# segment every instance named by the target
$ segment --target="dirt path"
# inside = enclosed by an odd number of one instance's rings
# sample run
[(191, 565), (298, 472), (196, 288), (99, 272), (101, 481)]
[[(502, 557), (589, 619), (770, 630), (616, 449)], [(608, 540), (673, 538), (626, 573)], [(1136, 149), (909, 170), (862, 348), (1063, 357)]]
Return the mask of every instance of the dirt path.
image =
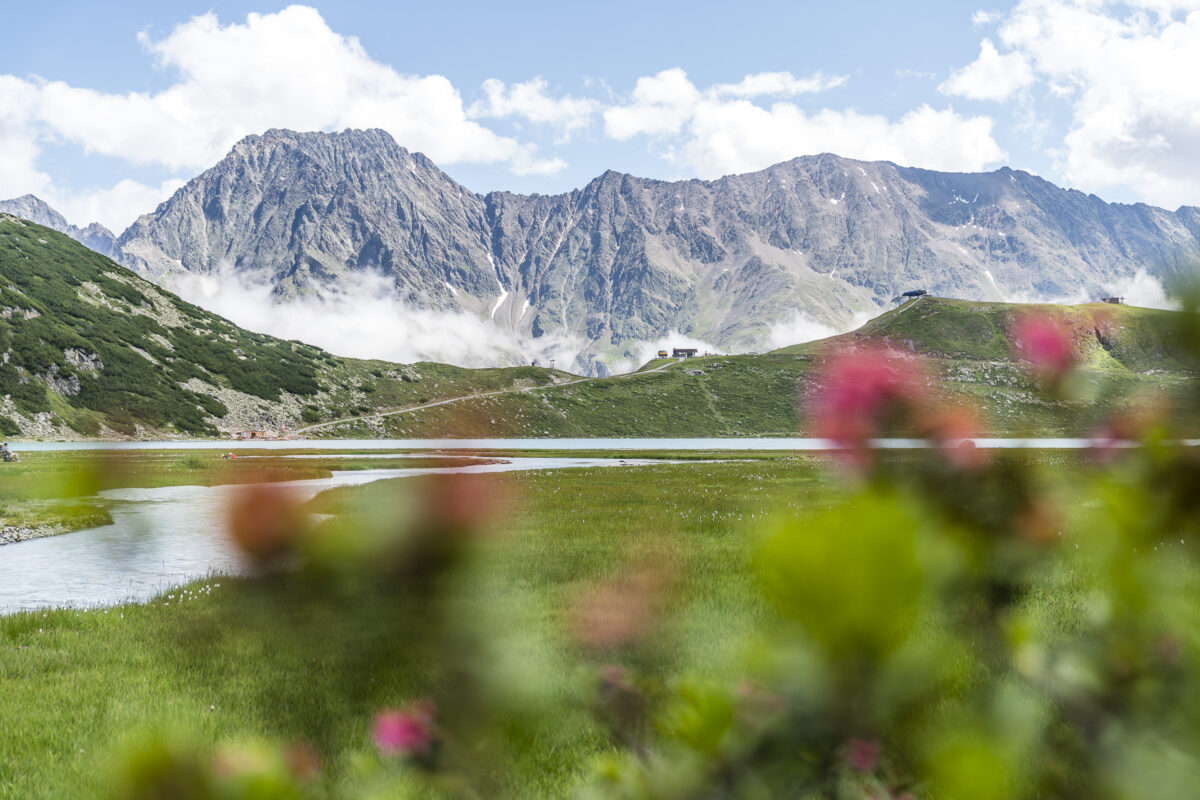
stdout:
[(353, 416), (297, 428), (294, 433), (299, 434), (331, 427), (349, 422), (363, 421), (410, 413), (453, 403), (508, 394), (535, 392), (560, 388), (587, 382), (602, 380), (623, 379), (651, 374), (663, 371), (669, 367), (687, 360), (681, 357), (653, 369), (638, 371), (604, 378), (586, 377), (560, 383), (531, 387), (520, 387), (467, 395), (437, 401), (421, 405), (358, 416)]

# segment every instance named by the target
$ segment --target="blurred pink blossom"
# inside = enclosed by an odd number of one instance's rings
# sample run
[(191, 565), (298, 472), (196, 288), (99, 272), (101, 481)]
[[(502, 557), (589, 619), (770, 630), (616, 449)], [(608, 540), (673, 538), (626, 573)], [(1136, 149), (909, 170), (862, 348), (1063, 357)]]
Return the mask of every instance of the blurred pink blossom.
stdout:
[(1062, 376), (1073, 366), (1075, 357), (1071, 333), (1065, 325), (1045, 314), (1026, 314), (1018, 319), (1013, 329), (1014, 340), (1019, 350), (1035, 369), (1046, 377), (1056, 379)]
[(871, 740), (851, 739), (846, 745), (846, 759), (849, 766), (856, 771), (866, 773), (873, 772), (878, 764), (881, 748), (878, 742)]
[(907, 416), (922, 403), (924, 392), (924, 374), (918, 361), (910, 356), (875, 346), (843, 350), (835, 353), (825, 362), (814, 399), (814, 427), (817, 435), (849, 448), (861, 449), (867, 445), (870, 438), (884, 433), (887, 425)]
[(383, 711), (375, 719), (373, 734), (375, 744), (385, 756), (416, 756), (427, 755), (432, 749), (434, 742), (434, 725), (435, 707), (432, 701), (423, 700), (412, 703), (404, 709)]

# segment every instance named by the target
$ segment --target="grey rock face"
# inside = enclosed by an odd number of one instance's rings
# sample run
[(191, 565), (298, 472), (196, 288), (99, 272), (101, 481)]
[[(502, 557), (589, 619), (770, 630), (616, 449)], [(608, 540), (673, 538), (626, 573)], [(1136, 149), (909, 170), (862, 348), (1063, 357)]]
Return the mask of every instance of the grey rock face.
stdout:
[[(502, 291), (494, 269), (489, 264), (481, 198), (459, 186), (422, 155), (407, 152), (382, 131), (348, 131), (340, 135), (303, 134), (274, 130), (241, 140), (221, 163), (187, 184), (153, 213), (140, 218), (119, 238), (118, 247), (121, 262), (156, 281), (176, 272), (216, 272), (224, 266), (264, 276), (282, 298), (318, 287), (336, 288), (356, 273), (385, 276), (400, 297), (424, 307), (449, 308), (462, 304), (479, 311), (485, 299)], [(448, 283), (464, 295), (456, 304)]]
[(322, 288), (340, 289), (364, 274), (381, 276), (389, 290), (415, 306), (489, 315), (500, 328), (534, 338), (572, 337), (586, 341), (580, 363), (596, 355), (619, 355), (636, 341), (655, 339), (672, 330), (733, 350), (761, 349), (774, 326), (802, 313), (817, 322), (839, 327), (908, 288), (977, 299), (1068, 297), (1098, 293), (1105, 284), (1143, 269), (1162, 280), (1193, 273), (1200, 257), (1200, 209), (1185, 207), (1174, 213), (1144, 205), (1114, 205), (1009, 168), (986, 174), (950, 174), (824, 155), (798, 158), (755, 173), (707, 181), (661, 182), (608, 171), (582, 188), (563, 195), (474, 194), (457, 184), (423, 156), (400, 148), (386, 132), (300, 133), (276, 130), (242, 140), (222, 162), (193, 180), (124, 233), (117, 242), (118, 260), (159, 282), (181, 272), (215, 272), (224, 265), (265, 276), (281, 299)]
[(83, 228), (70, 224), (59, 212), (34, 195), (29, 194), (16, 198), (0, 201), (0, 213), (6, 213), (51, 228), (67, 235), (91, 249), (103, 255), (111, 257), (116, 239), (115, 235), (105, 227), (97, 223), (92, 223)]

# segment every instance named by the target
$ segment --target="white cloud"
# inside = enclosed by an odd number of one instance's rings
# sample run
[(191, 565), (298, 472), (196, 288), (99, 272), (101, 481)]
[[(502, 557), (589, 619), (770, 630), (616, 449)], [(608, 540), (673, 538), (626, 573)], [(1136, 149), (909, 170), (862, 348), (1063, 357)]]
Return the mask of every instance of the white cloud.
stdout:
[(0, 74), (0, 198), (5, 199), (26, 194), (34, 194), (47, 202), (72, 222), (81, 225), (97, 221), (118, 233), (139, 214), (151, 209), (182, 184), (181, 180), (169, 179), (155, 188), (126, 179), (109, 188), (80, 191), (68, 191), (57, 186), (51, 176), (37, 168), (42, 139), (37, 126), (37, 118), (43, 99), (39, 84)]
[(792, 102), (778, 101), (767, 107), (752, 102), (749, 96), (785, 93), (804, 85), (809, 92), (842, 84), (843, 78), (826, 79), (818, 74), (802, 81), (774, 73), (749, 76), (739, 84), (722, 84), (701, 92), (680, 69), (674, 69), (638, 79), (630, 103), (605, 111), (606, 134), (622, 141), (637, 135), (655, 136), (668, 141), (667, 158), (703, 178), (758, 169), (801, 155), (828, 151), (855, 158), (891, 160), (935, 169), (978, 170), (1002, 160), (1006, 155), (992, 137), (992, 120), (987, 117), (964, 117), (952, 109), (938, 110), (924, 105), (896, 120), (851, 110), (824, 109), (809, 113)]
[(0, 75), (0, 191), (6, 192), (0, 196), (4, 199), (29, 193), (36, 194), (43, 193), (53, 184), (50, 176), (36, 168), (36, 161), (40, 152), (32, 122), (33, 110), (38, 102), (37, 89), (24, 80), (6, 75)]
[(880, 309), (869, 311), (856, 312), (849, 323), (839, 328), (819, 322), (804, 311), (796, 311), (791, 319), (774, 323), (771, 327), (766, 343), (769, 348), (776, 349), (826, 338), (857, 329), (878, 314)]
[(674, 154), (675, 160), (690, 167), (699, 177), (714, 178), (728, 173), (752, 171), (800, 155), (827, 152), (865, 160), (889, 160), (903, 164), (950, 171), (975, 171), (1004, 160), (1005, 153), (991, 136), (992, 122), (988, 117), (964, 117), (951, 109), (937, 110), (924, 105), (894, 122), (880, 115), (826, 109), (810, 114), (789, 103), (778, 103), (766, 109), (745, 101), (726, 103), (707, 102), (698, 106), (689, 125), (689, 137)]
[(1030, 86), (1036, 79), (1025, 53), (1019, 52), (1000, 54), (990, 39), (983, 39), (980, 54), (975, 62), (955, 72), (939, 86), (939, 91), (948, 94), (966, 97), (970, 99), (1001, 101)]
[(1171, 310), (1179, 310), (1179, 303), (1169, 297), (1162, 283), (1144, 270), (1138, 270), (1135, 275), (1115, 280), (1106, 288), (1112, 295), (1122, 297), (1128, 305)]
[(961, 73), (974, 74), (995, 67), (998, 59), (1023, 59), (1036, 79), (1043, 80), (1050, 89), (1046, 102), (1065, 105), (1072, 119), (1056, 166), (1066, 180), (1090, 192), (1124, 189), (1152, 203), (1169, 207), (1200, 203), (1200, 63), (1200, 2), (1163, 0), (1024, 0), (1004, 16), (997, 33), (1006, 55), (1001, 56), (985, 41), (980, 58)]
[(904, 68), (898, 68), (894, 70), (894, 75), (899, 79), (903, 80), (911, 78), (933, 81), (937, 79), (937, 74), (931, 71), (927, 71)]
[(671, 329), (665, 336), (652, 340), (643, 340), (629, 343), (627, 350), (633, 353), (632, 357), (613, 360), (606, 364), (610, 374), (619, 374), (634, 371), (657, 357), (658, 352), (664, 350), (670, 351), (675, 348), (695, 348), (703, 355), (716, 355), (724, 353), (721, 349), (705, 341), (682, 334)]
[(167, 289), (248, 329), (284, 338), (301, 340), (342, 356), (388, 360), (402, 363), (431, 360), (471, 367), (527, 364), (534, 360), (547, 365), (552, 357), (559, 368), (568, 369), (586, 342), (577, 339), (544, 337), (535, 341), (503, 330), (488, 319), (462, 312), (415, 308), (395, 298), (395, 283), (377, 274), (355, 273), (343, 280), (341, 288), (279, 302), (272, 296), (272, 284), (224, 265), (213, 273), (173, 275)]
[(767, 345), (771, 350), (807, 342), (814, 341), (835, 335), (840, 332), (833, 327), (817, 321), (805, 312), (797, 311), (792, 319), (773, 324), (767, 338)]
[(553, 175), (568, 166), (566, 161), (559, 158), (545, 159), (538, 157), (535, 145), (530, 144), (519, 147), (512, 155), (509, 166), (512, 172), (517, 175)]
[(974, 26), (981, 27), (994, 24), (1000, 20), (1003, 16), (1001, 12), (994, 10), (988, 11), (982, 10), (978, 10), (973, 13), (971, 20)]
[[(425, 153), (439, 163), (480, 162), (507, 163), (519, 174), (547, 174), (566, 166), (560, 159), (540, 159), (533, 145), (497, 134), (469, 117), (458, 90), (442, 75), (409, 76), (371, 58), (356, 38), (333, 32), (316, 9), (294, 5), (273, 14), (249, 14), (243, 23), (224, 24), (211, 12), (182, 23), (161, 40), (143, 34), (138, 38), (159, 67), (177, 75), (176, 82), (156, 92), (108, 93), (55, 81), (0, 76), (0, 197), (30, 191), (51, 192), (51, 181), (35, 168), (41, 142), (74, 143), (86, 153), (102, 154), (135, 163), (191, 173), (214, 164), (243, 136), (275, 127), (309, 130), (380, 127), (390, 132), (401, 145)], [(100, 203), (104, 197), (130, 196), (130, 187), (118, 185), (80, 203)], [(133, 217), (112, 215), (110, 222), (119, 226)]]
[(588, 353), (588, 361), (602, 364), (610, 375), (638, 369), (661, 349), (692, 346), (706, 353), (721, 353), (720, 349), (707, 342), (672, 331), (652, 341), (625, 342), (624, 347), (631, 356), (589, 354), (586, 338), (570, 335), (546, 335), (534, 338), (507, 330), (486, 317), (464, 312), (416, 308), (396, 298), (394, 281), (375, 273), (352, 273), (345, 276), (339, 287), (281, 301), (272, 294), (273, 285), (266, 275), (244, 272), (224, 263), (211, 273), (181, 273), (170, 276), (165, 286), (185, 299), (222, 316), (247, 329), (283, 338), (303, 341), (343, 356), (406, 363), (430, 360), (467, 367), (483, 367), (537, 363), (545, 367), (553, 360), (560, 370), (583, 372), (580, 354)]
[(559, 131), (559, 141), (566, 141), (574, 133), (587, 127), (595, 114), (601, 110), (601, 104), (592, 98), (552, 97), (546, 93), (547, 83), (543, 78), (538, 77), (529, 81), (508, 86), (498, 79), (488, 79), (482, 86), (487, 100), (474, 102), (468, 109), (468, 116), (472, 118), (500, 118), (519, 117), (533, 124), (549, 126)]
[(717, 84), (702, 93), (688, 78), (686, 72), (677, 67), (637, 79), (630, 103), (611, 107), (604, 112), (607, 135), (622, 142), (638, 135), (662, 135), (679, 133), (701, 103), (766, 96), (791, 96), (822, 91), (843, 85), (848, 79), (844, 76), (826, 77), (820, 70), (807, 78), (797, 78), (789, 72), (772, 72), (747, 75), (739, 83)]
[(406, 76), (371, 58), (357, 39), (331, 30), (316, 9), (292, 5), (275, 14), (248, 14), (245, 23), (224, 25), (210, 12), (177, 26), (168, 36), (156, 42), (143, 33), (141, 41), (160, 67), (177, 71), (181, 80), (161, 92), (111, 95), (54, 82), (43, 86), (45, 122), (60, 135), (91, 150), (143, 163), (155, 163), (178, 169), (206, 167), (224, 155), (232, 144), (248, 133), (278, 127), (307, 130), (379, 127), (386, 129), (404, 146), (421, 151), (440, 163), (508, 161), (519, 151), (519, 144), (468, 119), (458, 91), (444, 76)]
[(122, 180), (110, 188), (79, 192), (66, 192), (50, 188), (41, 196), (70, 221), (80, 224), (99, 222), (118, 234), (137, 216), (154, 210), (159, 203), (166, 199), (185, 183), (182, 179), (166, 179), (157, 186), (150, 186), (128, 179)]
[(1111, 279), (1097, 290), (1082, 287), (1065, 294), (1049, 295), (1028, 291), (1011, 292), (999, 286), (995, 286), (997, 298), (1003, 302), (1069, 305), (1076, 305), (1097, 302), (1103, 296), (1113, 296), (1122, 297), (1126, 305), (1171, 310), (1180, 310), (1180, 303), (1170, 295), (1161, 281), (1140, 268), (1136, 273)]
[(696, 105), (701, 99), (701, 94), (687, 77), (686, 72), (678, 68), (672, 68), (651, 76), (638, 77), (632, 96), (632, 102), (628, 105), (611, 107), (604, 112), (605, 129), (608, 136), (623, 142), (640, 134), (660, 135), (678, 133), (691, 115)]
[(827, 77), (819, 71), (806, 78), (796, 78), (789, 72), (771, 72), (748, 75), (741, 81), (735, 84), (720, 84), (713, 87), (707, 92), (708, 96), (717, 98), (734, 97), (745, 98), (768, 95), (779, 96), (792, 96), (823, 91), (844, 85), (848, 79), (846, 76)]

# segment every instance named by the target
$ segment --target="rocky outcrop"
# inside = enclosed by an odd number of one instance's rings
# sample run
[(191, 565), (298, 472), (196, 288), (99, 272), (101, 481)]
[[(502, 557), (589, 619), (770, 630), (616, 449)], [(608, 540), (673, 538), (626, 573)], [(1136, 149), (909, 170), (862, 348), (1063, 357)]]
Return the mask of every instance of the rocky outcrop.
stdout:
[(608, 171), (581, 189), (555, 196), (470, 193), (423, 156), (406, 151), (381, 130), (329, 134), (274, 130), (242, 140), (222, 162), (193, 180), (123, 234), (116, 247), (123, 263), (160, 282), (177, 273), (214, 273), (224, 265), (263, 277), (281, 300), (323, 288), (340, 288), (364, 276), (383, 276), (386, 290), (419, 307), (458, 310), (490, 317), (498, 327), (535, 338), (559, 336), (585, 340), (584, 354), (619, 351), (633, 340), (654, 339), (672, 329), (730, 349), (760, 349), (773, 325), (804, 313), (814, 321), (839, 326), (912, 287), (973, 299), (1064, 297), (1098, 293), (1105, 285), (1143, 269), (1162, 279), (1193, 272), (1200, 254), (1200, 210), (1185, 207), (1174, 213), (1144, 205), (1114, 205), (1009, 168), (986, 174), (950, 174), (823, 155), (794, 159), (759, 172), (708, 181), (662, 182)]
[(456, 184), (424, 156), (403, 150), (383, 131), (349, 131), (339, 136), (272, 131), (243, 139), (221, 163), (190, 182), (153, 213), (140, 218), (119, 238), (119, 261), (156, 281), (176, 271), (214, 272), (224, 264), (241, 271), (255, 271), (271, 281), (282, 298), (323, 286), (335, 287), (353, 275), (383, 274), (390, 279), (398, 296), (426, 307), (454, 307), (476, 297), (472, 309), (481, 310), (486, 298), (498, 294), (502, 287), (490, 261), (481, 199)]

